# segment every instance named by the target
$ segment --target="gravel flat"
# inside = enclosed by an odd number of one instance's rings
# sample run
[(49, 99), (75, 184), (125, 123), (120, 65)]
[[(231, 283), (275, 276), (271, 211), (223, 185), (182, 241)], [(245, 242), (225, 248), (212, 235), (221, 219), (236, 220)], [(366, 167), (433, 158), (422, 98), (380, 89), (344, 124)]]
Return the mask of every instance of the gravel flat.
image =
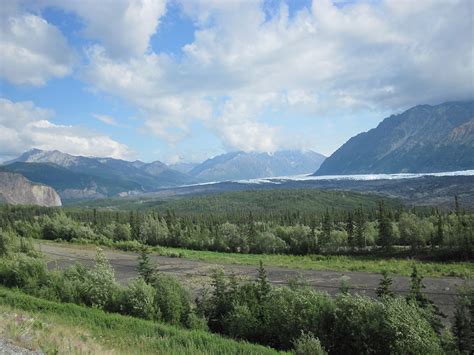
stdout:
[[(375, 297), (375, 291), (381, 278), (380, 274), (361, 272), (344, 272), (294, 269), (268, 266), (266, 268), (269, 280), (275, 285), (288, 285), (288, 280), (298, 278), (318, 290), (327, 292), (332, 295), (337, 294), (343, 281), (349, 284), (350, 292)], [(155, 255), (151, 255), (150, 259), (157, 267), (160, 272), (173, 275), (181, 279), (195, 291), (209, 285), (211, 272), (217, 268), (223, 269), (226, 275), (234, 274), (241, 279), (253, 279), (256, 275), (256, 267), (252, 266), (227, 264), (215, 264), (181, 258), (174, 258)], [(474, 286), (473, 280), (468, 280), (452, 277), (426, 277), (423, 281), (426, 287), (424, 292), (440, 309), (447, 317), (446, 322), (453, 316), (457, 288), (467, 284)], [(77, 262), (89, 265), (94, 265), (95, 250), (89, 246), (85, 247), (74, 245), (47, 243), (41, 243), (39, 247), (49, 260), (48, 267), (53, 268), (63, 268)], [(106, 255), (115, 270), (117, 279), (124, 284), (136, 276), (137, 254), (132, 252), (127, 252), (106, 250)], [(393, 275), (393, 289), (396, 294), (407, 295), (409, 288), (409, 277)]]

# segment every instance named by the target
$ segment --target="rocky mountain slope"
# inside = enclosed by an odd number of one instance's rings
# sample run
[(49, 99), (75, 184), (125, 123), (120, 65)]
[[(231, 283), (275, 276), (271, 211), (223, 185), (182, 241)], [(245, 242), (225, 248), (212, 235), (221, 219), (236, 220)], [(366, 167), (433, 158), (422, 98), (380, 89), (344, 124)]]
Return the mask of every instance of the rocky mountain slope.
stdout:
[(315, 175), (329, 175), (375, 173), (421, 172), (436, 172), (474, 169), (474, 100), (464, 102), (449, 102), (434, 106), (422, 105), (414, 107), (398, 115), (393, 115), (383, 120), (376, 128), (353, 137), (322, 163)]
[(127, 195), (153, 191), (163, 187), (177, 186), (197, 182), (198, 180), (188, 175), (169, 168), (165, 164), (158, 161), (150, 163), (135, 161), (131, 162), (118, 159), (75, 156), (57, 151), (46, 151), (34, 149), (23, 154), (18, 158), (6, 163), (0, 170), (6, 171), (19, 172), (23, 174), (33, 181), (47, 184), (55, 187), (64, 199), (98, 198), (122, 195)]
[(5, 172), (0, 172), (0, 200), (7, 203), (14, 204), (29, 204), (49, 207), (60, 206), (62, 205), (61, 200), (59, 196), (54, 189), (48, 186), (33, 183), (20, 174)]
[(308, 174), (315, 171), (325, 159), (324, 155), (310, 151), (278, 151), (272, 154), (253, 152), (248, 153), (244, 152), (234, 152), (220, 155), (206, 161), (192, 169), (189, 174), (202, 180), (209, 181), (217, 181), (247, 179), (267, 177)]

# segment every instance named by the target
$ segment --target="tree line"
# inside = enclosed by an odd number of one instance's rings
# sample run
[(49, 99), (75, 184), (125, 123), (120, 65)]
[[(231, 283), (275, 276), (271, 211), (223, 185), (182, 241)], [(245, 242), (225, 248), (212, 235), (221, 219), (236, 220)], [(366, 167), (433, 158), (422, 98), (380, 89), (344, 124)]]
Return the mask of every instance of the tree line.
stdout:
[(376, 210), (367, 210), (362, 208), (336, 213), (329, 209), (305, 222), (295, 216), (291, 218), (286, 214), (276, 215), (270, 220), (258, 220), (251, 213), (242, 221), (240, 213), (234, 218), (200, 215), (180, 215), (173, 211), (162, 213), (154, 211), (107, 211), (83, 209), (66, 210), (8, 206), (0, 208), (0, 227), (5, 230), (11, 230), (23, 237), (94, 243), (107, 245), (113, 242), (123, 243), (134, 242), (151, 246), (179, 247), (192, 249), (225, 252), (264, 254), (285, 254), (302, 255), (322, 253), (373, 253), (378, 252), (390, 255), (400, 253), (436, 255), (447, 258), (462, 259), (472, 259), (474, 236), (474, 214), (456, 209), (450, 212), (444, 212), (434, 209), (421, 211), (394, 209), (380, 202)]

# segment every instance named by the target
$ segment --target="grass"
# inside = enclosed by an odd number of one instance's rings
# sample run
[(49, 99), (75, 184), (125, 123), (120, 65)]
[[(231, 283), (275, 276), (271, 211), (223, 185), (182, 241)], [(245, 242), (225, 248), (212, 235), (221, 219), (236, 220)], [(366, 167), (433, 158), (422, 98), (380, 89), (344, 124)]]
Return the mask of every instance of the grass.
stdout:
[[(217, 264), (230, 264), (258, 266), (261, 260), (266, 266), (308, 270), (369, 272), (380, 273), (385, 270), (392, 274), (410, 276), (413, 265), (416, 265), (420, 273), (426, 277), (451, 277), (474, 278), (474, 262), (447, 262), (423, 261), (405, 258), (383, 258), (379, 256), (338, 256), (316, 255), (299, 256), (291, 255), (252, 254), (227, 253), (208, 251), (200, 251), (181, 248), (155, 247), (151, 251), (163, 256), (177, 257)], [(81, 245), (77, 248), (88, 248), (88, 245)], [(42, 241), (41, 243), (59, 243)], [(72, 244), (61, 242), (70, 246)]]
[(455, 277), (470, 278), (474, 278), (474, 263), (470, 262), (428, 262), (410, 259), (372, 257), (364, 256), (335, 256), (313, 255), (304, 256), (282, 255), (271, 255), (267, 254), (261, 255), (252, 254), (224, 253), (208, 251), (199, 251), (176, 248), (158, 248), (159, 253), (165, 255), (170, 254), (193, 260), (198, 260), (212, 263), (250, 265), (258, 266), (261, 260), (265, 266), (283, 267), (297, 269), (306, 269), (330, 271), (351, 271), (380, 273), (385, 270), (390, 273), (406, 276), (410, 276), (413, 265), (416, 265), (420, 273), (425, 276), (432, 277), (450, 276)]
[(148, 353), (171, 354), (273, 354), (278, 352), (265, 347), (244, 342), (239, 342), (206, 332), (186, 330), (162, 324), (130, 317), (106, 313), (100, 310), (71, 304), (61, 304), (40, 299), (12, 290), (0, 287), (0, 336), (10, 340), (17, 345), (31, 349), (38, 349), (49, 354), (63, 353), (124, 354), (143, 354)]

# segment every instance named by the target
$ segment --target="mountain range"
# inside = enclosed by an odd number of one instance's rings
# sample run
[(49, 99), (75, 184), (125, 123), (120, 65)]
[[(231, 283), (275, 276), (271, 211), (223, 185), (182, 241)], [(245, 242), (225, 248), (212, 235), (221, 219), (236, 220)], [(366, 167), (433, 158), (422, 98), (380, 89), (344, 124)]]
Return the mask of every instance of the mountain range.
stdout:
[(316, 171), (315, 175), (341, 175), (346, 174), (422, 172), (436, 172), (474, 169), (474, 101), (450, 102), (434, 106), (426, 105), (416, 106), (400, 114), (391, 116), (385, 119), (374, 129), (357, 135), (350, 139), (322, 163), (321, 167)]
[(273, 153), (243, 152), (233, 152), (217, 156), (206, 161), (190, 170), (189, 174), (199, 179), (206, 181), (214, 181), (237, 180), (257, 178), (308, 174), (319, 168), (319, 167), (326, 157), (318, 153), (311, 151), (282, 150)]
[(50, 186), (56, 190), (63, 200), (71, 200), (135, 195), (204, 182), (241, 180), (307, 174), (316, 171), (315, 175), (332, 175), (412, 172), (416, 173), (449, 171), (474, 169), (474, 101), (444, 103), (436, 106), (424, 105), (416, 106), (400, 114), (387, 117), (375, 128), (351, 138), (327, 159), (323, 155), (310, 151), (283, 150), (272, 153), (244, 152), (232, 152), (216, 156), (199, 164), (179, 163), (169, 166), (159, 161), (149, 163), (109, 158), (75, 156), (58, 151), (30, 150), (19, 157), (0, 166), (0, 171), (20, 174), (32, 182)]
[(57, 151), (45, 151), (37, 149), (32, 149), (13, 160), (5, 163), (0, 170), (20, 173), (31, 180), (49, 185), (56, 189), (63, 199), (101, 198), (105, 197), (130, 195), (154, 191), (162, 187), (169, 187), (194, 183), (198, 180), (186, 174), (170, 169), (164, 163), (158, 162), (146, 163), (139, 161), (127, 161), (118, 159), (75, 156)]
[(182, 171), (173, 169), (159, 161), (148, 163), (140, 161), (126, 161), (121, 159), (75, 156), (58, 151), (48, 151), (33, 149), (0, 166), (0, 171), (18, 173), (32, 181), (48, 185), (54, 188), (64, 200), (70, 200), (133, 195), (156, 191), (160, 189), (222, 179), (226, 180), (245, 179), (283, 175), (294, 175), (304, 173), (310, 173), (319, 166), (324, 157), (314, 152), (281, 151), (274, 154), (237, 152), (225, 154), (208, 160), (201, 164), (188, 164), (174, 165)]

